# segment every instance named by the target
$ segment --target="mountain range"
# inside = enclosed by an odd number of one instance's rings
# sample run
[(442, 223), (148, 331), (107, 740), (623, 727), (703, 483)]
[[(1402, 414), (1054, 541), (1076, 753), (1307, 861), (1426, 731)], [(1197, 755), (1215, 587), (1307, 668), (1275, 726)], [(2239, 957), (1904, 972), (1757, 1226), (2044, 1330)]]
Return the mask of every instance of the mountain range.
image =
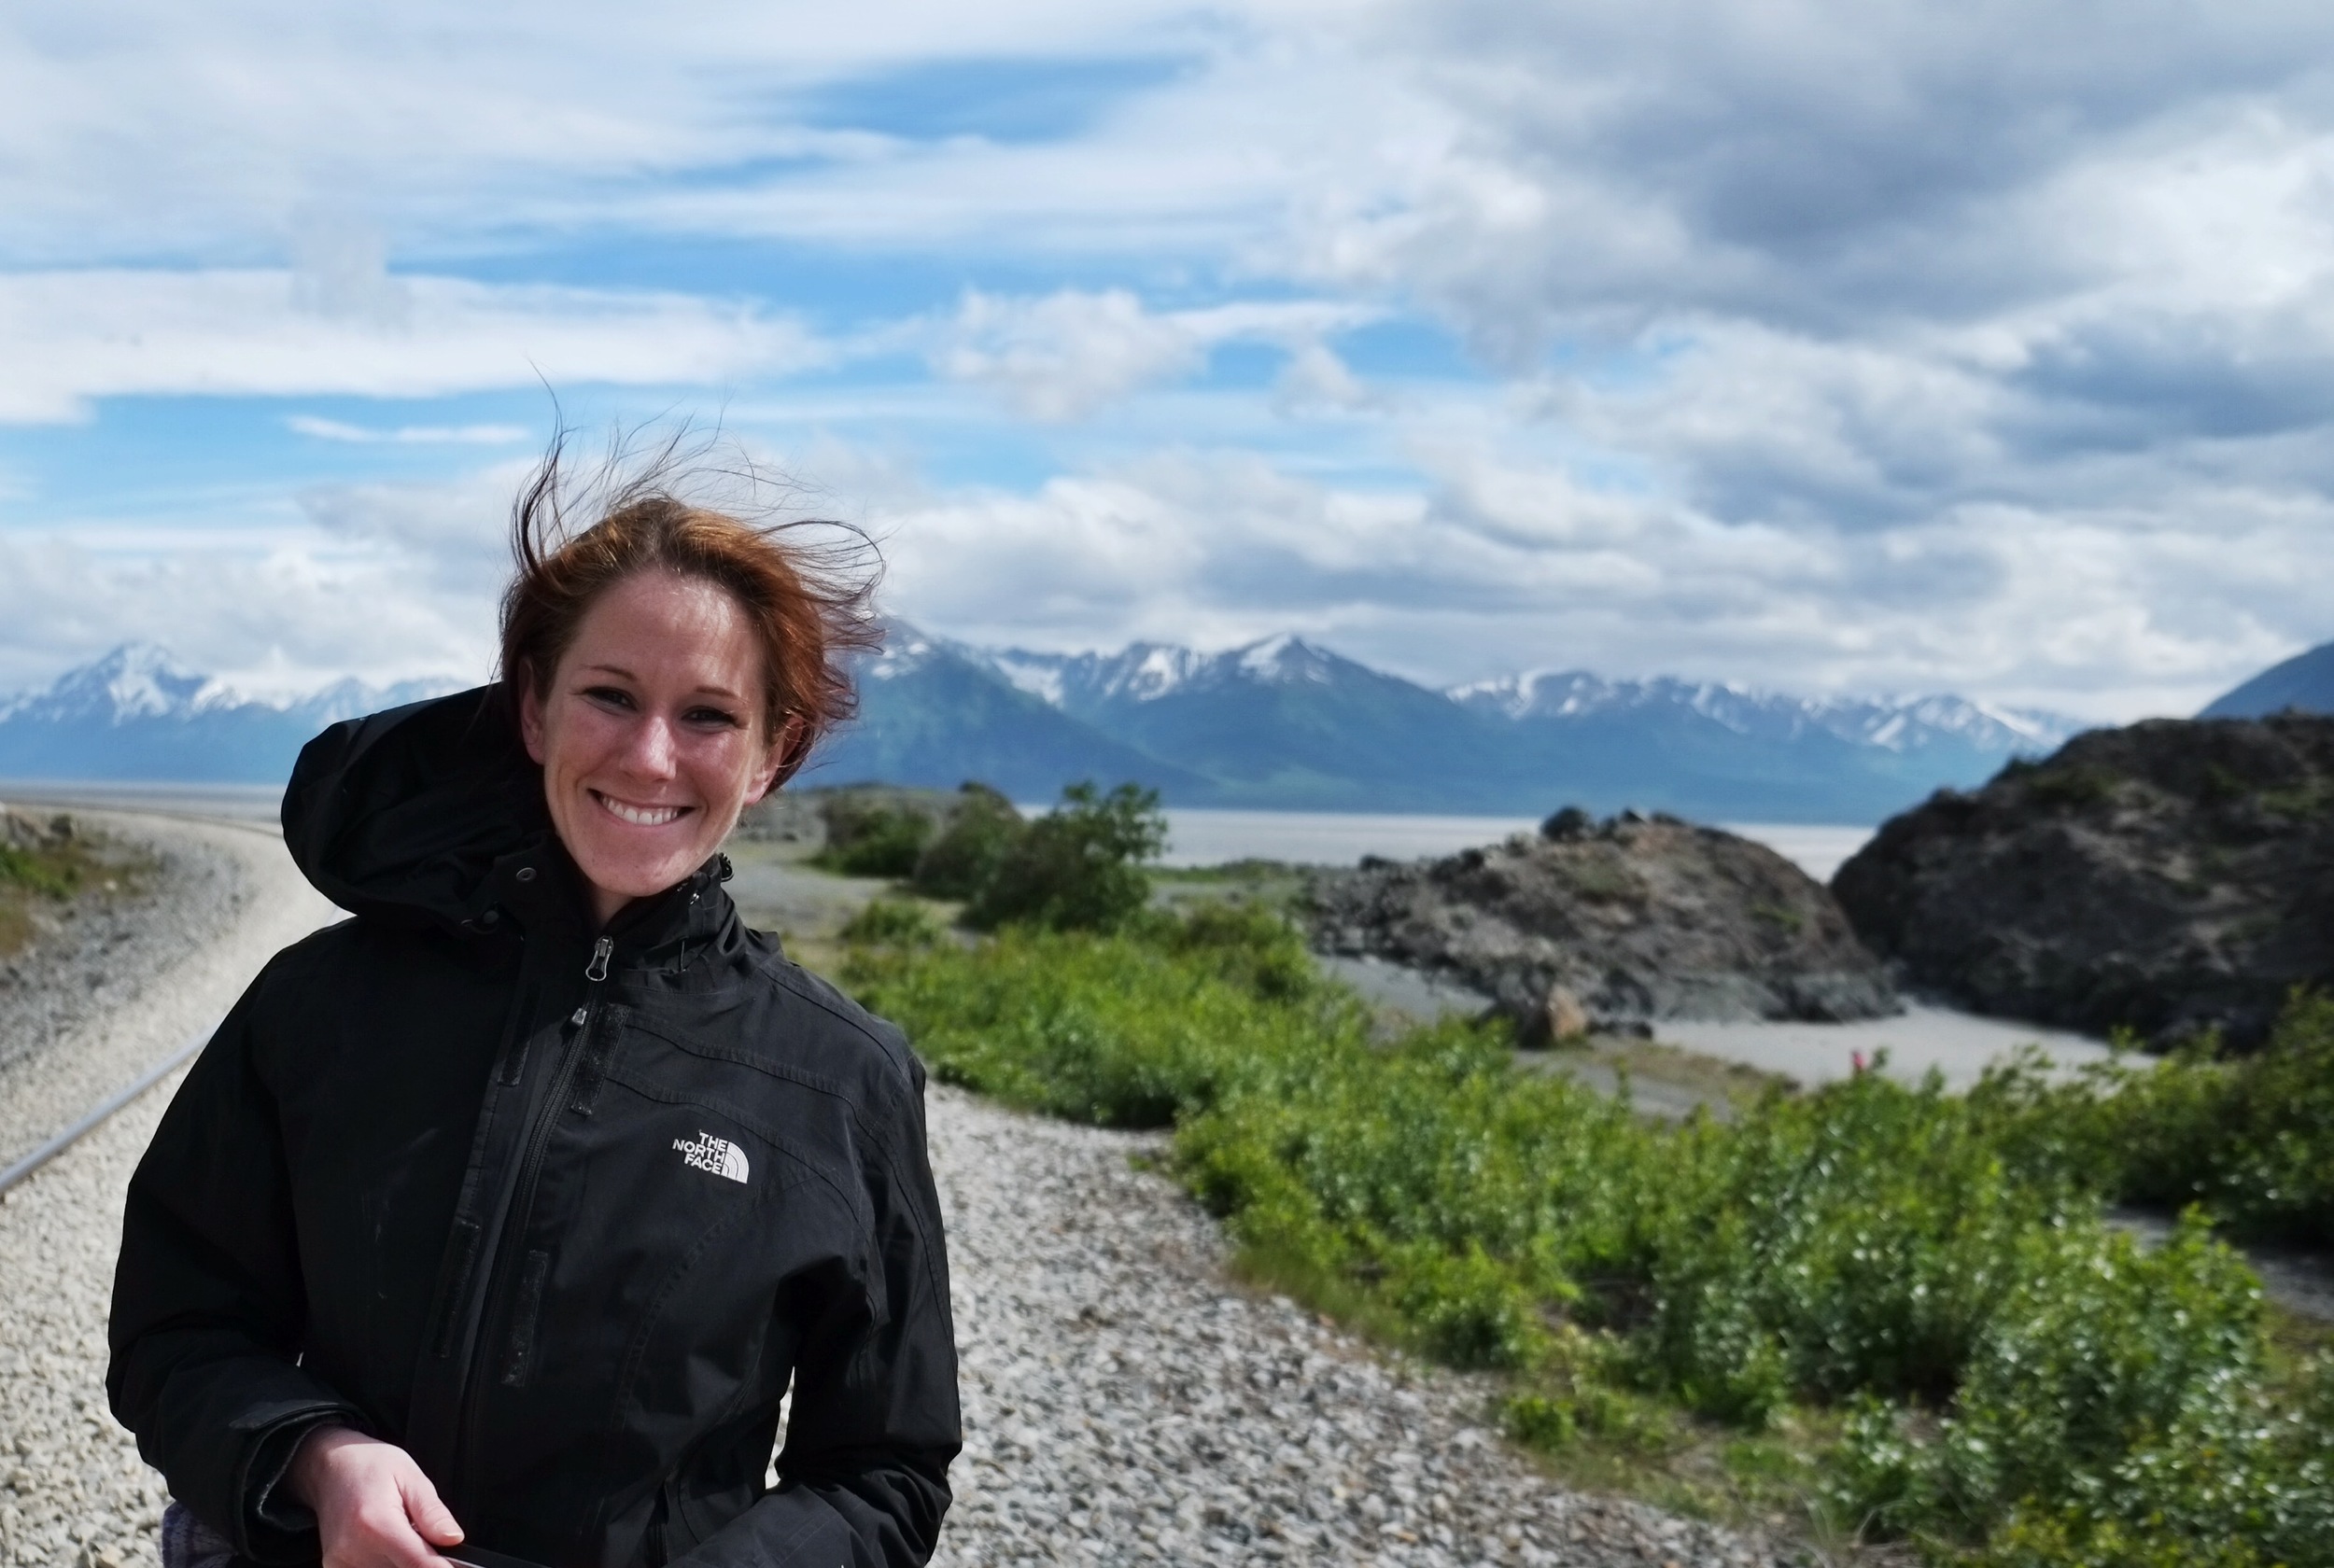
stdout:
[[(1539, 815), (1568, 803), (1603, 812), (1627, 806), (1714, 819), (1877, 822), (1943, 785), (1974, 786), (2015, 755), (2046, 753), (2082, 726), (2063, 717), (1935, 695), (1898, 699), (1800, 698), (1678, 679), (1612, 681), (1582, 672), (1538, 672), (1437, 692), (1286, 635), (1217, 653), (1144, 642), (1116, 653), (1065, 654), (970, 647), (894, 622), (889, 647), (858, 668), (862, 716), (823, 747), (802, 781), (824, 785), (874, 780), (948, 787), (977, 777), (1025, 801), (1049, 801), (1069, 779), (1140, 780), (1178, 806)], [(454, 689), (451, 679), (373, 689), (351, 679), (293, 701), (263, 702), (186, 667), (158, 647), (133, 643), (65, 674), (47, 690), (0, 702), (0, 777), (273, 782), (285, 777), (301, 743), (336, 719)]]
[[(1568, 803), (1602, 812), (1630, 806), (1707, 819), (1875, 822), (1944, 785), (1975, 785), (2017, 755), (2048, 752), (2082, 725), (2060, 715), (1999, 708), (1951, 696), (1862, 700), (1806, 699), (1680, 680), (1610, 681), (1582, 672), (1541, 672), (1437, 692), (1284, 635), (1220, 653), (1140, 643), (1119, 652), (1066, 654), (978, 649), (895, 624), (891, 649), (861, 671), (862, 719), (814, 763), (818, 782), (877, 780), (942, 784), (980, 777), (1021, 799), (1048, 799), (1067, 777), (1134, 778), (1160, 788), (1170, 805), (1291, 809), (1539, 815)], [(977, 735), (986, 770), (959, 765)]]

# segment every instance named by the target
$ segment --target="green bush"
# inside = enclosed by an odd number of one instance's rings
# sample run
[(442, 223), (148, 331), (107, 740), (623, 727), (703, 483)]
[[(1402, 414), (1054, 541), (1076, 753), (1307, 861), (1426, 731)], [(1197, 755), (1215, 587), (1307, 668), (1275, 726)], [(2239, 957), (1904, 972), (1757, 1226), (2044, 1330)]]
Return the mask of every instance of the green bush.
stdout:
[(1994, 1074), (1972, 1098), (1986, 1100), (2003, 1127), (2002, 1140), (2026, 1169), (2078, 1173), (2111, 1198), (2171, 1211), (2200, 1202), (2236, 1235), (2334, 1247), (2334, 1001), (2304, 992), (2293, 998), (2262, 1050), (2247, 1057), (2220, 1060), (2210, 1039), (2163, 1060), (2121, 1061), (2090, 1071), (2073, 1083), (2051, 1083), (2030, 1069)]
[[(1449, 1022), (1374, 1045), (1365, 1011), (1343, 988), (1312, 978), (1295, 933), (1262, 908), (1205, 905), (1186, 917), (1148, 912), (1104, 934), (1015, 926), (979, 947), (860, 947), (845, 975), (872, 1006), (902, 1022), (941, 1076), (1056, 1114), (1117, 1126), (1174, 1126), (1178, 1172), (1270, 1275), (1456, 1365), (1504, 1369), (1515, 1379), (1503, 1420), (1525, 1442), (1657, 1453), (1678, 1439), (1685, 1411), (1754, 1429), (1798, 1405), (1835, 1406), (1846, 1424), (1822, 1455), (1823, 1504), (1844, 1532), (1916, 1538), (1934, 1553), (1998, 1563), (2334, 1562), (2334, 1374), (2295, 1381), (2270, 1352), (2256, 1281), (2193, 1215), (2153, 1253), (2102, 1225), (2100, 1197), (2119, 1177), (2099, 1160), (2116, 1118), (2144, 1113), (2144, 1095), (2011, 1069), (1963, 1099), (1868, 1074), (1802, 1098), (1770, 1095), (1733, 1124), (1656, 1125), (1563, 1077), (1517, 1072), (1504, 1029)], [(2316, 1048), (2314, 1015), (2299, 1008), (2281, 1038), (2300, 1061)]]
[(968, 781), (960, 788), (959, 796), (938, 833), (923, 847), (913, 867), (912, 882), (917, 891), (934, 899), (972, 900), (991, 878), (1024, 831), (1024, 823), (1011, 802), (1002, 793), (983, 784)]
[(843, 926), (838, 934), (848, 944), (882, 947), (913, 949), (932, 946), (944, 936), (937, 922), (923, 906), (905, 900), (879, 897), (866, 904)]
[(852, 875), (907, 878), (914, 872), (926, 842), (934, 835), (935, 826), (929, 814), (906, 805), (857, 801), (843, 795), (826, 803), (828, 841), (813, 861), (824, 868)]
[(1167, 829), (1156, 791), (1123, 783), (1104, 796), (1090, 781), (1065, 787), (1062, 802), (1047, 816), (1026, 825), (1005, 848), (991, 875), (977, 888), (963, 917), (976, 930), (992, 930), (1008, 923), (1029, 923), (1054, 930), (1108, 931), (1121, 924), (1147, 903), (1150, 882), (1140, 867), (1162, 849)]
[[(1096, 935), (1017, 925), (976, 949), (944, 946), (929, 952), (856, 948), (846, 965), (845, 979), (869, 1005), (904, 1027), (938, 1076), (1030, 1108), (1100, 1125), (1159, 1127), (1216, 1102), (1234, 1081), (1287, 1071), (1295, 1063), (1367, 1051), (1367, 1015), (1349, 997), (1322, 987), (1265, 999), (1242, 982), (1257, 971), (1252, 960), (1194, 933), (1164, 945), (1157, 933)], [(1294, 934), (1282, 929), (1276, 940), (1302, 955)]]

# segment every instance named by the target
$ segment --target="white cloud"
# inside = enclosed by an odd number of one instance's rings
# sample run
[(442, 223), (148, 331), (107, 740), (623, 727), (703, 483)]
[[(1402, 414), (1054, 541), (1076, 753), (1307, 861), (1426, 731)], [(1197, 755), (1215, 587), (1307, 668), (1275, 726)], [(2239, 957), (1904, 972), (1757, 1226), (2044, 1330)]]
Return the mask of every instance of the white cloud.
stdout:
[(410, 426), (384, 429), (359, 426), (316, 416), (295, 415), (287, 417), (286, 426), (297, 433), (322, 440), (357, 444), (506, 444), (527, 440), (531, 433), (525, 426), (487, 424), (445, 427)]
[(1323, 301), (1249, 302), (1154, 313), (1131, 290), (1062, 290), (1037, 298), (1002, 297), (968, 289), (954, 317), (938, 330), (930, 361), (944, 377), (992, 386), (1019, 414), (1047, 423), (1082, 419), (1149, 385), (1188, 376), (1202, 369), (1209, 352), (1221, 343), (1244, 340), (1275, 343), (1289, 347), (1304, 365), (1304, 388), (1317, 397), (1326, 387), (1351, 404), (1367, 399), (1359, 385), (1321, 343), (1323, 334), (1349, 329), (1380, 314), (1367, 307)]
[(259, 551), (195, 549), (135, 557), (94, 551), (66, 539), (0, 536), (0, 690), (41, 685), (65, 666), (130, 639), (160, 641), (201, 670), (260, 678), (249, 684), (270, 690), (308, 690), (350, 672), (379, 681), (443, 675), (480, 679), (491, 665), (491, 599), (457, 598), (423, 590), (414, 562), (395, 554), (336, 549), (331, 540), (291, 534)]
[(0, 424), (82, 418), (91, 399), (130, 394), (432, 396), (532, 383), (711, 384), (820, 363), (827, 352), (798, 325), (752, 306), (728, 306), (682, 295), (529, 286), (495, 287), (436, 276), (400, 279), (407, 306), (398, 321), (303, 308), (295, 274), (278, 271), (104, 271), (0, 274), (0, 360), (11, 368), (0, 384)]
[(1186, 324), (1151, 314), (1126, 289), (1094, 293), (1066, 290), (1043, 299), (1015, 302), (968, 291), (945, 343), (933, 356), (935, 368), (951, 379), (987, 384), (999, 389), (1019, 413), (1051, 422), (1078, 418), (1147, 383), (1191, 372), (1203, 363), (1205, 344)]

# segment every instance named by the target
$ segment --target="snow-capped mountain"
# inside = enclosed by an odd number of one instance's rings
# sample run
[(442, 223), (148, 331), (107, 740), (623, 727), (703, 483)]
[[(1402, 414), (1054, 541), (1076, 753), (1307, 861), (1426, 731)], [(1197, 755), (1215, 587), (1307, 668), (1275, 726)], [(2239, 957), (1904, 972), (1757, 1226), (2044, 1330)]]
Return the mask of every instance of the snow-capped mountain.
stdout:
[(1806, 698), (1671, 679), (1616, 682), (1583, 672), (1535, 672), (1437, 693), (1285, 634), (1221, 652), (1141, 642), (1117, 652), (1054, 653), (948, 645), (951, 652), (1107, 735), (1208, 777), (1217, 803), (1323, 808), (1536, 812), (1570, 801), (1604, 809), (1628, 804), (1694, 815), (1874, 821), (1943, 785), (1976, 784), (2016, 755), (2047, 753), (2082, 725), (2057, 715), (2009, 710), (1949, 695), (1863, 699)]
[(1936, 745), (1956, 745), (2004, 757), (2048, 752), (2087, 726), (2063, 715), (2004, 707), (1944, 694), (1868, 698), (1800, 698), (1726, 684), (1689, 682), (1678, 679), (1611, 680), (1581, 671), (1530, 673), (1450, 688), (1446, 694), (1460, 705), (1516, 721), (1584, 719), (1593, 715), (1665, 709), (1693, 713), (1740, 735), (1789, 738), (1818, 730), (1851, 743), (1904, 753)]
[(1208, 791), (1209, 781), (1170, 762), (1145, 753), (1095, 729), (1004, 678), (980, 651), (893, 621), (882, 651), (857, 663), (859, 714), (818, 749), (801, 778), (808, 785), (882, 781), (951, 788), (969, 779), (984, 782), (1023, 801), (1049, 801), (1064, 783), (1089, 777), (1112, 783), (1133, 778), (1186, 800)]
[(1208, 654), (1180, 646), (1138, 642), (1117, 653), (1054, 654), (1012, 649), (1001, 651), (963, 650), (986, 663), (1016, 686), (1066, 711), (1078, 712), (1112, 703), (1147, 703), (1181, 693), (1218, 690), (1240, 683), (1330, 685), (1338, 677), (1338, 665), (1364, 668), (1303, 642), (1294, 635), (1283, 634), (1230, 651)]
[(166, 650), (149, 643), (130, 643), (64, 673), (45, 689), (0, 700), (0, 777), (144, 779), (180, 782), (281, 782), (302, 743), (333, 721), (456, 689), (462, 683), (449, 679), (413, 680), (379, 688), (347, 679), (309, 693), (273, 699), (252, 696), (187, 666)]

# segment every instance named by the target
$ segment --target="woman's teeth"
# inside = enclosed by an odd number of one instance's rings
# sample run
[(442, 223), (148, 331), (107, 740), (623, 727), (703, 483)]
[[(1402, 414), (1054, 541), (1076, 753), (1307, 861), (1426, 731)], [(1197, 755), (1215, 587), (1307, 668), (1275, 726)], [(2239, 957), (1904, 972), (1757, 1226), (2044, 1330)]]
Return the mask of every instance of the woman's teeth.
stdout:
[(644, 826), (661, 826), (674, 821), (685, 813), (686, 807), (676, 805), (647, 806), (631, 805), (596, 792), (596, 797), (612, 814), (631, 824)]

